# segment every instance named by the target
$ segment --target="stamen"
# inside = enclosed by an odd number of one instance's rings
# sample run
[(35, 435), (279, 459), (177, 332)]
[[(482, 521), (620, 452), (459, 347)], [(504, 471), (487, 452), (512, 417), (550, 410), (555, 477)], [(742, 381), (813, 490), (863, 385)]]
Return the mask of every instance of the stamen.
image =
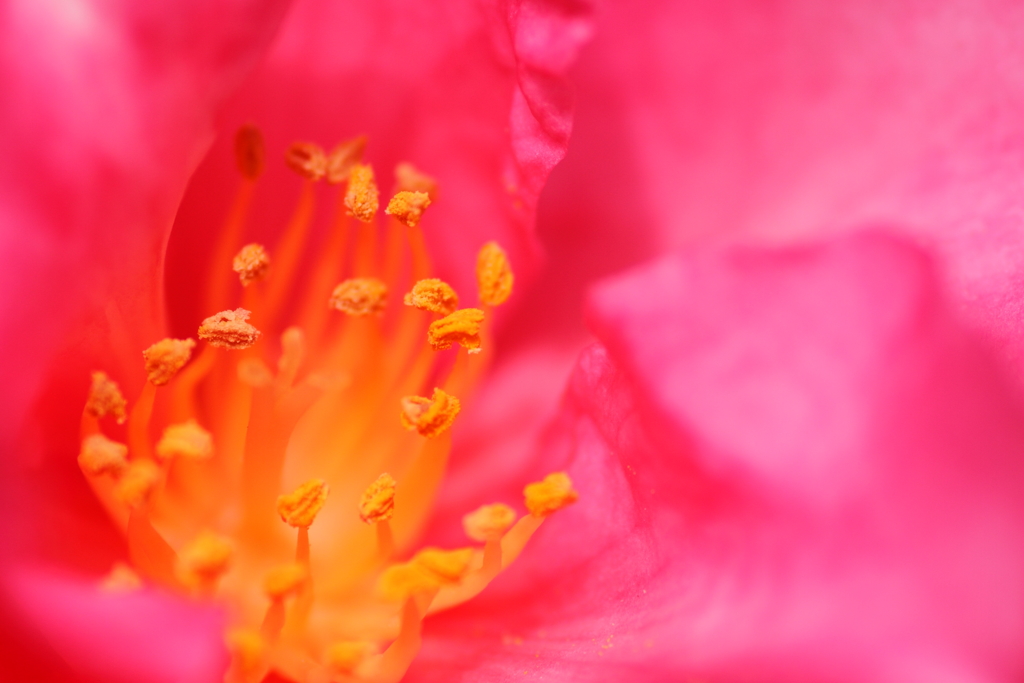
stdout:
[(281, 336), (282, 353), (278, 361), (278, 379), (279, 385), (283, 390), (291, 387), (297, 375), (305, 355), (305, 335), (300, 328), (292, 326), (286, 329)]
[(388, 473), (383, 473), (365, 490), (359, 505), (360, 518), (367, 524), (372, 524), (390, 520), (394, 513), (394, 502), (396, 482)]
[(325, 653), (325, 663), (339, 673), (344, 674), (350, 674), (372, 651), (370, 643), (359, 641), (339, 641), (328, 647)]
[(243, 287), (247, 287), (251, 284), (265, 278), (269, 270), (270, 259), (264, 247), (256, 242), (244, 246), (233, 259), (232, 268), (234, 272), (238, 273), (240, 281)]
[(349, 183), (345, 198), (345, 205), (348, 209), (348, 213), (364, 223), (372, 222), (379, 207), (379, 191), (375, 182), (372, 166), (357, 163), (352, 166), (349, 177)]
[(179, 556), (176, 569), (178, 577), (187, 587), (212, 589), (217, 579), (228, 569), (233, 553), (233, 547), (228, 540), (209, 531), (204, 531), (185, 548)]
[(329, 492), (329, 488), (326, 482), (320, 479), (313, 479), (301, 485), (292, 493), (279, 496), (277, 500), (277, 510), (282, 520), (294, 528), (308, 528), (313, 522), (325, 503)]
[(327, 158), (322, 148), (314, 143), (306, 142), (296, 142), (291, 145), (287, 151), (285, 157), (286, 164), (298, 174), (311, 181), (318, 181), (324, 177), (327, 171)]
[(333, 149), (327, 158), (326, 176), (329, 183), (334, 184), (339, 184), (348, 180), (353, 166), (361, 162), (367, 142), (367, 136), (361, 136), (341, 143)]
[(92, 380), (85, 408), (88, 413), (94, 417), (101, 418), (109, 414), (113, 415), (117, 424), (123, 424), (127, 418), (127, 402), (121, 392), (117, 383), (110, 379), (106, 373), (96, 370), (92, 375)]
[(540, 482), (528, 484), (524, 489), (525, 504), (532, 516), (540, 518), (545, 517), (577, 501), (578, 493), (572, 489), (572, 482), (565, 472), (557, 472), (549, 475)]
[(436, 201), (438, 185), (435, 179), (421, 172), (408, 162), (401, 162), (395, 168), (395, 175), (397, 188), (399, 191), (420, 192), (427, 193), (432, 201)]
[(213, 444), (212, 435), (197, 423), (193, 418), (184, 423), (171, 425), (166, 428), (161, 439), (156, 446), (156, 455), (162, 460), (169, 460), (176, 457), (182, 457), (195, 460), (207, 459), (213, 456)]
[(214, 346), (233, 349), (245, 349), (250, 347), (258, 340), (261, 335), (260, 331), (246, 321), (251, 315), (250, 311), (240, 308), (233, 310), (226, 310), (205, 319), (200, 326), (198, 332), (198, 337)]
[(135, 591), (142, 587), (142, 580), (134, 570), (129, 566), (121, 562), (115, 562), (109, 573), (102, 580), (100, 586), (101, 590), (112, 593), (126, 593)]
[(431, 204), (430, 196), (425, 192), (399, 191), (390, 201), (384, 213), (393, 216), (407, 226), (414, 227), (418, 225), (426, 208)]
[(78, 461), (82, 469), (87, 473), (94, 476), (110, 473), (116, 476), (124, 472), (128, 465), (127, 457), (128, 449), (126, 445), (113, 441), (101, 434), (93, 434), (86, 437), (83, 441)]
[(260, 358), (242, 358), (237, 365), (237, 375), (240, 381), (255, 389), (270, 386), (274, 380), (274, 375), (267, 366)]
[(386, 600), (396, 602), (402, 602), (419, 594), (430, 593), (440, 588), (442, 582), (439, 576), (417, 562), (408, 562), (390, 566), (382, 573), (377, 586), (379, 594)]
[(423, 436), (430, 438), (436, 437), (451, 427), (460, 410), (460, 401), (439, 388), (435, 388), (431, 399), (418, 396), (412, 396), (404, 397), (401, 402), (402, 410), (400, 415), (403, 426), (409, 430), (416, 430)]
[(276, 567), (266, 574), (263, 586), (264, 593), (273, 600), (279, 600), (297, 592), (302, 586), (308, 577), (308, 569), (300, 563), (294, 562)]
[(447, 316), (454, 312), (458, 307), (459, 300), (457, 294), (451, 286), (439, 279), (431, 278), (421, 280), (415, 283), (411, 291), (404, 296), (404, 304), (422, 310)]
[(167, 384), (190, 359), (196, 342), (191, 338), (182, 340), (167, 338), (152, 345), (143, 352), (148, 380), (155, 385), (161, 386)]
[(255, 126), (247, 124), (240, 127), (236, 134), (235, 143), (235, 151), (237, 167), (242, 175), (249, 180), (256, 180), (262, 174), (265, 164), (265, 150), (263, 137), (261, 131)]
[(480, 329), (484, 319), (483, 311), (473, 308), (458, 310), (447, 316), (430, 324), (428, 331), (428, 341), (431, 347), (436, 350), (450, 349), (453, 344), (457, 343), (467, 350), (470, 354), (479, 353), (481, 349), (481, 342)]
[(384, 283), (374, 278), (352, 278), (342, 282), (334, 289), (329, 303), (331, 307), (351, 315), (358, 316), (379, 315), (384, 311), (388, 289)]
[(233, 663), (242, 673), (251, 672), (261, 665), (266, 648), (265, 642), (258, 630), (247, 628), (239, 628), (228, 631), (225, 638), (226, 644), (233, 657)]
[(510, 506), (500, 503), (483, 506), (463, 517), (463, 527), (468, 537), (475, 541), (482, 542), (499, 538), (512, 526), (516, 519), (516, 513)]
[(134, 460), (130, 463), (117, 483), (115, 493), (119, 500), (129, 506), (134, 508), (142, 505), (155, 490), (161, 479), (161, 473), (159, 467), (149, 459)]
[(511, 295), (514, 277), (505, 252), (497, 243), (492, 241), (484, 245), (479, 252), (476, 267), (480, 301), (485, 305), (496, 306), (505, 302)]
[(464, 576), (469, 566), (473, 553), (472, 548), (466, 548), (454, 550), (443, 550), (435, 548), (425, 548), (415, 555), (412, 562), (416, 563), (436, 576), (443, 583), (455, 583)]

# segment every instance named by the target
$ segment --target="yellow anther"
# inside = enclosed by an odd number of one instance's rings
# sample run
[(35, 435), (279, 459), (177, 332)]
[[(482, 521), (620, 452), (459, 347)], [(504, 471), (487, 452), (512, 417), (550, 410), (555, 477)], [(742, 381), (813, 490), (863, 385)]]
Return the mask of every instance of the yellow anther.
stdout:
[(468, 569), (473, 553), (472, 548), (467, 548), (452, 550), (443, 550), (435, 548), (426, 548), (415, 555), (412, 561), (418, 564), (432, 573), (443, 583), (453, 583), (461, 579)]
[(325, 504), (329, 491), (329, 487), (323, 479), (314, 479), (304, 483), (291, 493), (280, 495), (277, 500), (277, 510), (283, 521), (292, 526), (298, 528), (309, 527)]
[(341, 641), (334, 643), (327, 648), (324, 655), (324, 663), (339, 673), (346, 674), (351, 673), (372, 651), (372, 647), (369, 643), (361, 641)]
[(242, 286), (246, 287), (255, 282), (262, 280), (267, 274), (270, 264), (270, 259), (264, 247), (257, 243), (251, 243), (242, 247), (233, 260), (232, 269), (238, 274)]
[(388, 290), (387, 286), (381, 281), (375, 278), (353, 278), (341, 282), (333, 291), (329, 303), (331, 307), (353, 316), (365, 316), (375, 314), (380, 314), (384, 312)]
[(457, 309), (459, 301), (457, 294), (451, 286), (439, 279), (433, 278), (417, 281), (411, 291), (404, 296), (404, 304), (423, 310), (444, 315), (449, 315)]
[(437, 197), (437, 182), (431, 177), (421, 172), (408, 162), (398, 163), (395, 169), (396, 186), (399, 191), (424, 192), (428, 194), (431, 200), (436, 201)]
[(257, 358), (244, 358), (238, 362), (237, 371), (237, 375), (240, 381), (253, 388), (260, 388), (268, 386), (273, 383), (274, 377), (272, 372), (262, 360)]
[(92, 434), (83, 439), (78, 461), (83, 470), (89, 474), (96, 476), (108, 473), (117, 475), (123, 472), (128, 466), (127, 456), (128, 450), (126, 445), (113, 441), (101, 434)]
[(417, 226), (425, 210), (431, 203), (429, 196), (426, 192), (399, 191), (390, 201), (384, 213), (395, 216), (402, 223), (410, 227)]
[(406, 429), (418, 431), (421, 435), (430, 438), (438, 436), (451, 427), (460, 410), (460, 401), (455, 397), (445, 392), (439, 388), (435, 388), (431, 398), (416, 396), (409, 396), (401, 399), (401, 422)]
[(494, 306), (504, 303), (511, 295), (514, 278), (506, 253), (497, 243), (492, 241), (483, 246), (478, 255), (476, 271), (480, 301), (484, 304)]
[(211, 434), (197, 423), (193, 418), (183, 423), (168, 426), (164, 431), (161, 439), (156, 446), (156, 455), (163, 460), (168, 460), (178, 456), (190, 459), (206, 459), (213, 456), (213, 442)]
[(298, 174), (311, 181), (318, 181), (325, 176), (327, 168), (327, 158), (322, 148), (318, 144), (307, 142), (296, 142), (291, 145), (286, 152), (285, 159), (287, 165)]
[(258, 630), (247, 628), (236, 628), (227, 632), (225, 636), (225, 642), (239, 668), (244, 672), (253, 671), (261, 664), (266, 648), (265, 642)]
[(263, 585), (264, 593), (273, 600), (281, 599), (297, 591), (307, 579), (308, 572), (305, 566), (298, 562), (294, 562), (274, 568), (266, 574)]
[(392, 517), (394, 510), (394, 502), (396, 482), (388, 473), (383, 473), (365, 490), (359, 504), (359, 513), (362, 520), (368, 524), (372, 524), (388, 520)]
[(458, 310), (447, 316), (430, 324), (428, 331), (428, 342), (434, 350), (444, 350), (450, 348), (454, 343), (458, 343), (471, 354), (480, 352), (481, 343), (480, 329), (484, 319), (483, 311), (473, 308)]
[(96, 371), (91, 374), (92, 380), (85, 407), (86, 411), (98, 419), (110, 413), (118, 424), (123, 424), (127, 417), (126, 407), (127, 403), (121, 392), (117, 383), (110, 379), (106, 373), (100, 371)]
[(262, 132), (255, 125), (245, 124), (238, 129), (235, 139), (235, 148), (236, 164), (243, 177), (253, 180), (257, 179), (262, 173), (265, 163), (265, 147)]
[(120, 501), (132, 507), (137, 507), (143, 504), (155, 490), (161, 479), (161, 473), (159, 467), (150, 460), (135, 460), (130, 463), (117, 483), (115, 493)]
[(167, 384), (174, 376), (190, 359), (196, 343), (192, 338), (182, 340), (178, 339), (165, 338), (146, 349), (143, 353), (148, 380), (155, 385), (161, 386)]
[(463, 517), (463, 527), (468, 537), (476, 541), (483, 542), (500, 538), (514, 523), (516, 519), (516, 513), (510, 506), (500, 503), (484, 505)]
[(244, 309), (240, 308), (233, 310), (226, 310), (205, 319), (199, 327), (198, 334), (200, 338), (214, 346), (233, 349), (245, 349), (250, 347), (258, 340), (261, 335), (260, 331), (246, 321), (252, 313)]
[(577, 501), (579, 495), (572, 487), (572, 482), (566, 473), (562, 472), (551, 473), (540, 482), (528, 484), (524, 489), (525, 504), (531, 515), (535, 517), (545, 517)]
[(190, 544), (183, 549), (179, 555), (176, 570), (178, 576), (187, 586), (200, 586), (214, 581), (226, 571), (230, 563), (233, 552), (232, 545), (224, 538), (209, 531), (203, 531)]
[(367, 142), (366, 136), (361, 136), (341, 143), (333, 149), (327, 158), (326, 178), (329, 183), (338, 184), (348, 180), (353, 166), (361, 162)]
[(134, 570), (129, 566), (121, 562), (115, 562), (109, 573), (102, 580), (100, 586), (103, 591), (115, 593), (123, 593), (135, 591), (142, 587), (142, 580)]
[(439, 577), (421, 565), (415, 562), (391, 565), (382, 574), (378, 582), (378, 591), (385, 600), (400, 602), (418, 594), (431, 592), (437, 590), (442, 583)]
[(357, 163), (352, 166), (349, 176), (348, 186), (344, 201), (350, 215), (365, 223), (372, 222), (379, 207), (379, 191), (375, 182), (372, 166)]

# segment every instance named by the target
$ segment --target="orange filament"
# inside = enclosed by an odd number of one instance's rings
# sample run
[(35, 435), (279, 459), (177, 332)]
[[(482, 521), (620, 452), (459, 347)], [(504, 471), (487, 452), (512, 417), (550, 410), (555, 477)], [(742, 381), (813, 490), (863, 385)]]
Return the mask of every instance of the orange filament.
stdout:
[(237, 131), (235, 143), (236, 164), (243, 177), (249, 180), (255, 180), (262, 174), (265, 164), (265, 151), (263, 137), (259, 129), (251, 125), (244, 125)]
[(92, 434), (83, 439), (81, 451), (78, 457), (78, 461), (83, 470), (87, 473), (94, 476), (109, 474), (119, 475), (128, 467), (127, 456), (129, 451), (126, 445), (111, 440), (101, 434)]
[(450, 428), (459, 412), (461, 407), (458, 399), (448, 394), (439, 388), (435, 388), (431, 398), (416, 396), (411, 396), (403, 398), (401, 403), (402, 409), (400, 416), (403, 426), (409, 430), (414, 430), (423, 436), (430, 438), (436, 437)]
[(333, 149), (327, 158), (326, 175), (328, 183), (339, 184), (348, 180), (353, 167), (362, 161), (367, 142), (366, 136), (361, 136), (341, 143)]
[(563, 472), (549, 474), (544, 480), (527, 485), (524, 490), (525, 504), (530, 513), (535, 517), (545, 517), (575, 502), (578, 498), (577, 492), (572, 489), (572, 483), (569, 477)]
[(404, 304), (422, 310), (447, 316), (454, 312), (458, 308), (459, 298), (451, 286), (439, 279), (430, 278), (421, 280), (415, 283), (411, 291), (404, 296)]
[(245, 309), (239, 308), (234, 310), (226, 310), (205, 319), (199, 327), (198, 334), (200, 338), (214, 346), (233, 349), (245, 349), (251, 347), (259, 338), (262, 333), (247, 321), (251, 313)]
[(104, 372), (97, 371), (92, 373), (92, 381), (86, 403), (85, 410), (88, 414), (96, 418), (101, 418), (109, 414), (113, 416), (117, 424), (123, 424), (127, 418), (126, 408), (128, 403), (123, 396), (117, 383), (110, 379)]
[(212, 435), (198, 424), (193, 418), (184, 423), (170, 425), (165, 429), (162, 437), (156, 447), (156, 455), (162, 460), (169, 460), (176, 457), (198, 460), (207, 459), (214, 455)]
[(365, 223), (373, 221), (379, 206), (379, 191), (375, 182), (372, 166), (357, 163), (352, 166), (349, 177), (348, 188), (345, 198), (345, 204), (350, 215)]
[(233, 547), (227, 539), (209, 531), (204, 531), (185, 547), (179, 557), (176, 569), (179, 578), (185, 585), (198, 588), (211, 586), (228, 569), (233, 553)]
[(352, 278), (339, 284), (332, 293), (329, 305), (350, 315), (358, 316), (379, 315), (384, 311), (388, 289), (386, 284), (374, 278)]
[(428, 340), (431, 347), (436, 350), (443, 350), (451, 348), (453, 344), (458, 344), (464, 348), (471, 354), (480, 352), (482, 343), (481, 336), (481, 326), (484, 320), (484, 312), (478, 309), (471, 308), (458, 310), (447, 316), (430, 324), (428, 331)]
[(322, 148), (314, 143), (304, 142), (296, 142), (286, 152), (285, 159), (289, 168), (310, 181), (318, 181), (326, 176), (327, 168), (327, 158)]
[(155, 490), (161, 479), (161, 473), (159, 467), (150, 460), (134, 460), (128, 466), (117, 483), (115, 492), (118, 498), (127, 505), (133, 508), (141, 506)]
[(506, 254), (497, 243), (492, 241), (485, 244), (481, 249), (478, 255), (476, 271), (480, 301), (485, 305), (496, 306), (505, 302), (511, 294), (514, 280), (512, 271)]
[(393, 216), (408, 227), (416, 227), (426, 209), (431, 203), (428, 193), (422, 192), (400, 191), (390, 201), (384, 213)]
[(329, 491), (329, 487), (323, 480), (315, 479), (306, 482), (290, 494), (280, 495), (277, 501), (277, 509), (281, 519), (291, 526), (298, 528), (308, 528), (312, 523), (325, 504)]
[(155, 385), (161, 386), (167, 384), (174, 376), (190, 359), (195, 342), (192, 338), (183, 340), (166, 338), (147, 348), (143, 353), (148, 380)]
[(256, 242), (244, 246), (233, 259), (232, 268), (239, 276), (242, 286), (246, 287), (253, 283), (264, 279), (269, 269), (270, 259), (264, 247)]
[(384, 472), (365, 490), (359, 504), (359, 516), (365, 523), (377, 523), (387, 521), (394, 515), (394, 502), (396, 483), (392, 476)]
[(499, 503), (497, 504), (485, 505), (463, 517), (463, 526), (468, 537), (476, 541), (483, 542), (501, 537), (513, 524), (516, 518), (514, 510), (507, 505)]

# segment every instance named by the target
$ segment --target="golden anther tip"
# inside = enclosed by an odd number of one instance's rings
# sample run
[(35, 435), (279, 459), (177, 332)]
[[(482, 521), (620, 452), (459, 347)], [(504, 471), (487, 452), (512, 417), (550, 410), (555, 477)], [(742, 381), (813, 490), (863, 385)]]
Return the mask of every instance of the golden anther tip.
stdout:
[(266, 574), (263, 586), (264, 593), (273, 600), (281, 599), (297, 591), (307, 579), (308, 572), (305, 566), (297, 562), (293, 562), (273, 569)]
[(344, 200), (348, 215), (353, 216), (365, 223), (372, 222), (379, 207), (379, 191), (375, 182), (372, 166), (357, 163), (352, 166), (349, 176), (348, 186)]
[(398, 220), (409, 227), (417, 226), (424, 212), (431, 202), (429, 195), (425, 192), (400, 191), (392, 197), (385, 210), (386, 215), (393, 215)]
[(117, 424), (123, 424), (127, 417), (126, 407), (127, 403), (117, 383), (110, 379), (106, 373), (99, 371), (94, 371), (91, 376), (91, 384), (85, 407), (86, 411), (91, 415), (97, 418), (101, 418), (108, 414), (113, 416)]
[(109, 473), (115, 475), (121, 474), (128, 466), (127, 456), (128, 450), (126, 445), (114, 441), (101, 434), (92, 434), (83, 439), (80, 453), (78, 457), (78, 462), (83, 470), (90, 475), (96, 476)]
[(484, 505), (463, 517), (463, 527), (467, 536), (473, 540), (483, 542), (500, 538), (514, 523), (516, 519), (516, 513), (510, 506), (500, 503)]
[(291, 493), (280, 495), (277, 500), (277, 510), (282, 520), (291, 526), (298, 528), (309, 527), (313, 522), (325, 503), (330, 490), (328, 485), (323, 479), (314, 479), (304, 483)]
[(528, 484), (524, 489), (525, 505), (533, 517), (545, 517), (577, 501), (579, 495), (572, 487), (572, 482), (566, 473), (562, 472), (551, 473), (540, 482)]
[(492, 241), (485, 244), (481, 249), (478, 255), (476, 270), (479, 297), (481, 302), (486, 305), (495, 306), (502, 304), (508, 299), (512, 292), (514, 277), (506, 253), (497, 243)]
[(417, 562), (409, 562), (390, 566), (382, 574), (378, 582), (377, 588), (378, 592), (385, 600), (401, 602), (417, 594), (429, 593), (438, 589), (442, 583), (438, 576)]
[(453, 344), (457, 343), (467, 350), (470, 354), (479, 353), (481, 349), (481, 340), (480, 331), (484, 318), (483, 310), (472, 308), (458, 310), (443, 318), (432, 322), (428, 329), (428, 341), (431, 347), (436, 350), (450, 349)]
[(324, 654), (324, 663), (338, 673), (349, 674), (369, 655), (373, 653), (373, 649), (370, 643), (361, 641), (340, 641), (332, 644), (327, 648)]
[(452, 550), (444, 550), (436, 548), (425, 548), (415, 555), (412, 561), (418, 564), (433, 574), (443, 583), (454, 583), (463, 577), (468, 569), (473, 553), (473, 549), (467, 548)]
[(309, 142), (295, 142), (286, 150), (285, 160), (288, 167), (306, 179), (317, 182), (325, 176), (327, 168), (327, 158), (323, 150), (319, 145)]
[(233, 310), (226, 310), (205, 319), (200, 326), (198, 332), (198, 337), (214, 346), (232, 349), (245, 349), (250, 347), (261, 337), (261, 332), (247, 321), (251, 314), (248, 310), (240, 308)]
[(270, 259), (264, 247), (257, 243), (251, 243), (242, 247), (233, 260), (232, 267), (233, 271), (238, 274), (242, 286), (246, 287), (253, 283), (264, 279), (269, 270)]
[(159, 467), (150, 460), (135, 460), (130, 463), (117, 483), (115, 490), (115, 495), (121, 502), (133, 507), (137, 507), (143, 504), (155, 490), (161, 479), (161, 473)]
[(242, 176), (250, 180), (255, 180), (261, 175), (265, 165), (265, 147), (262, 132), (255, 125), (247, 124), (239, 128), (235, 137), (235, 148), (236, 164)]
[(148, 379), (153, 384), (159, 386), (167, 384), (175, 375), (190, 359), (196, 342), (190, 338), (182, 340), (178, 339), (165, 338), (143, 351), (143, 356)]
[(129, 566), (121, 562), (115, 562), (108, 574), (101, 580), (100, 587), (102, 591), (113, 593), (126, 593), (136, 591), (142, 587), (142, 581), (138, 574)]
[(420, 192), (426, 193), (432, 201), (437, 201), (437, 195), (438, 185), (435, 179), (421, 172), (410, 163), (406, 162), (402, 162), (397, 165), (394, 172), (396, 181), (397, 191)]
[(433, 438), (443, 433), (450, 428), (461, 408), (459, 399), (436, 387), (431, 398), (416, 396), (409, 396), (401, 399), (401, 409), (400, 418), (403, 425), (407, 430), (417, 430), (423, 437)]
[(379, 315), (384, 311), (388, 292), (387, 284), (375, 278), (353, 278), (344, 281), (336, 286), (329, 301), (331, 307), (351, 315), (358, 316)]
[(359, 511), (360, 517), (366, 524), (373, 524), (388, 520), (393, 516), (396, 482), (390, 474), (383, 473), (364, 491), (359, 504)]
[(213, 454), (213, 442), (211, 433), (199, 425), (193, 418), (183, 423), (174, 424), (167, 427), (156, 447), (156, 455), (163, 460), (169, 460), (175, 457), (180, 457), (198, 460), (211, 458)]
[(225, 633), (225, 643), (239, 669), (245, 672), (253, 671), (261, 664), (266, 647), (266, 643), (258, 630), (250, 628), (235, 628)]
[(228, 569), (233, 553), (233, 548), (230, 542), (223, 537), (209, 531), (203, 531), (179, 553), (176, 569), (177, 576), (186, 586), (198, 586), (215, 580)]
[(457, 294), (451, 286), (439, 279), (431, 278), (421, 280), (415, 283), (411, 291), (404, 296), (404, 304), (426, 311), (443, 315), (449, 315), (457, 309), (459, 301)]
[(354, 165), (361, 162), (367, 142), (366, 136), (361, 136), (341, 143), (333, 149), (327, 157), (326, 177), (328, 182), (334, 184), (339, 184), (348, 180), (352, 169)]

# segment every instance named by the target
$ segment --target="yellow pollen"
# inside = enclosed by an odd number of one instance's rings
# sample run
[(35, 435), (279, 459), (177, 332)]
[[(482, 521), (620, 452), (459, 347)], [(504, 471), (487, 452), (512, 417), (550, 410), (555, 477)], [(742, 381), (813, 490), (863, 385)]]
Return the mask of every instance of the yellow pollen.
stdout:
[(116, 562), (113, 566), (108, 574), (102, 580), (100, 586), (103, 591), (114, 593), (123, 593), (135, 591), (142, 587), (142, 580), (132, 568), (121, 562)]
[(378, 582), (378, 592), (386, 600), (400, 602), (418, 594), (431, 592), (438, 589), (442, 583), (439, 577), (422, 565), (416, 562), (409, 562), (390, 566), (382, 574)]
[(118, 384), (109, 378), (104, 372), (96, 371), (92, 373), (92, 380), (85, 408), (88, 413), (97, 418), (101, 418), (108, 414), (113, 416), (117, 424), (123, 424), (127, 418), (127, 403), (120, 390)]
[(425, 192), (399, 191), (390, 201), (384, 213), (395, 216), (402, 223), (410, 227), (417, 226), (425, 210), (431, 203), (429, 195)]
[(243, 671), (251, 671), (261, 664), (266, 647), (264, 639), (258, 630), (250, 628), (236, 628), (227, 632), (225, 639), (226, 645), (238, 664), (239, 668)]
[(153, 384), (159, 386), (167, 384), (174, 376), (189, 360), (196, 343), (192, 338), (182, 340), (167, 338), (154, 344), (142, 352), (148, 379)]
[(367, 142), (366, 136), (361, 136), (341, 143), (333, 149), (327, 158), (326, 176), (329, 183), (339, 184), (348, 180), (353, 166), (361, 162)]
[(113, 441), (101, 434), (93, 434), (86, 437), (83, 441), (78, 461), (83, 470), (91, 475), (96, 476), (108, 473), (117, 475), (123, 472), (128, 466), (127, 456), (128, 450), (126, 445)]
[(215, 580), (227, 570), (233, 554), (233, 547), (225, 538), (208, 531), (203, 531), (179, 554), (178, 563), (176, 568), (179, 579), (185, 584), (191, 586), (198, 586)]
[(236, 134), (235, 141), (235, 153), (237, 166), (241, 174), (247, 179), (256, 180), (262, 173), (265, 163), (265, 150), (264, 141), (261, 131), (255, 126), (247, 124), (240, 127)]
[(459, 412), (461, 407), (458, 399), (439, 388), (435, 388), (431, 398), (416, 396), (408, 396), (401, 400), (402, 409), (400, 416), (403, 426), (408, 430), (416, 430), (423, 436), (430, 438), (436, 437), (450, 428)]
[(430, 324), (428, 331), (428, 341), (431, 347), (436, 350), (442, 350), (449, 349), (454, 343), (458, 343), (471, 354), (481, 352), (481, 343), (480, 329), (484, 319), (483, 311), (472, 308), (458, 310), (447, 316)]
[(351, 673), (372, 651), (370, 644), (362, 641), (341, 641), (334, 643), (327, 648), (324, 658), (326, 665), (343, 674)]
[(305, 566), (297, 562), (293, 562), (273, 569), (266, 574), (263, 585), (264, 593), (273, 600), (281, 599), (297, 591), (307, 579), (308, 572)]
[(454, 312), (458, 307), (459, 300), (457, 294), (451, 286), (439, 279), (431, 278), (417, 281), (411, 291), (404, 296), (404, 304), (426, 311), (443, 315), (448, 315)]
[(198, 460), (213, 457), (213, 444), (212, 435), (192, 418), (186, 422), (168, 426), (164, 431), (161, 439), (156, 445), (156, 455), (163, 460), (168, 460), (177, 457), (181, 457)]
[(535, 517), (545, 517), (577, 501), (578, 493), (572, 489), (572, 482), (565, 472), (557, 472), (549, 475), (540, 482), (528, 484), (524, 489), (525, 504), (531, 515)]
[(396, 482), (388, 473), (383, 473), (365, 490), (359, 504), (359, 513), (362, 520), (368, 524), (372, 524), (388, 520), (392, 517), (394, 510), (394, 502)]
[(388, 289), (382, 281), (374, 278), (354, 278), (343, 281), (334, 288), (329, 305), (350, 315), (359, 316), (364, 316), (380, 314), (384, 311)]
[(365, 223), (372, 222), (379, 207), (379, 191), (375, 182), (372, 166), (356, 163), (351, 167), (348, 186), (344, 201), (348, 214)]
[(226, 310), (205, 319), (199, 327), (198, 334), (200, 338), (214, 346), (233, 349), (245, 349), (250, 347), (258, 340), (261, 335), (260, 331), (246, 321), (252, 313), (244, 309), (240, 308), (233, 310)]
[(137, 507), (143, 504), (153, 492), (160, 482), (161, 474), (159, 467), (150, 460), (134, 460), (129, 465), (117, 483), (115, 493), (119, 500), (132, 507)]
[(255, 282), (262, 280), (268, 272), (270, 264), (270, 259), (264, 247), (256, 242), (243, 246), (234, 258), (232, 266), (234, 272), (238, 274), (242, 286), (246, 287)]
[(327, 169), (327, 158), (322, 148), (314, 143), (306, 142), (296, 142), (291, 145), (287, 151), (285, 157), (286, 164), (294, 171), (308, 180), (317, 181), (325, 176)]
[(277, 510), (282, 520), (294, 528), (306, 528), (311, 525), (324, 505), (329, 493), (329, 488), (326, 482), (320, 479), (313, 479), (301, 485), (293, 493), (280, 495), (277, 500)]
[(416, 563), (435, 575), (442, 583), (456, 583), (466, 573), (474, 551), (470, 548), (451, 550), (443, 550), (435, 548), (425, 548), (415, 555), (412, 562)]
[(420, 192), (427, 193), (431, 200), (436, 202), (437, 196), (437, 182), (431, 177), (421, 172), (408, 162), (398, 163), (395, 169), (396, 186), (399, 191)]
[(510, 506), (500, 503), (483, 506), (463, 517), (463, 527), (468, 537), (476, 541), (483, 542), (500, 538), (514, 523), (516, 519), (516, 513)]
[(506, 253), (497, 243), (492, 241), (483, 246), (478, 255), (476, 271), (480, 301), (484, 304), (494, 306), (504, 303), (511, 295), (514, 278)]

